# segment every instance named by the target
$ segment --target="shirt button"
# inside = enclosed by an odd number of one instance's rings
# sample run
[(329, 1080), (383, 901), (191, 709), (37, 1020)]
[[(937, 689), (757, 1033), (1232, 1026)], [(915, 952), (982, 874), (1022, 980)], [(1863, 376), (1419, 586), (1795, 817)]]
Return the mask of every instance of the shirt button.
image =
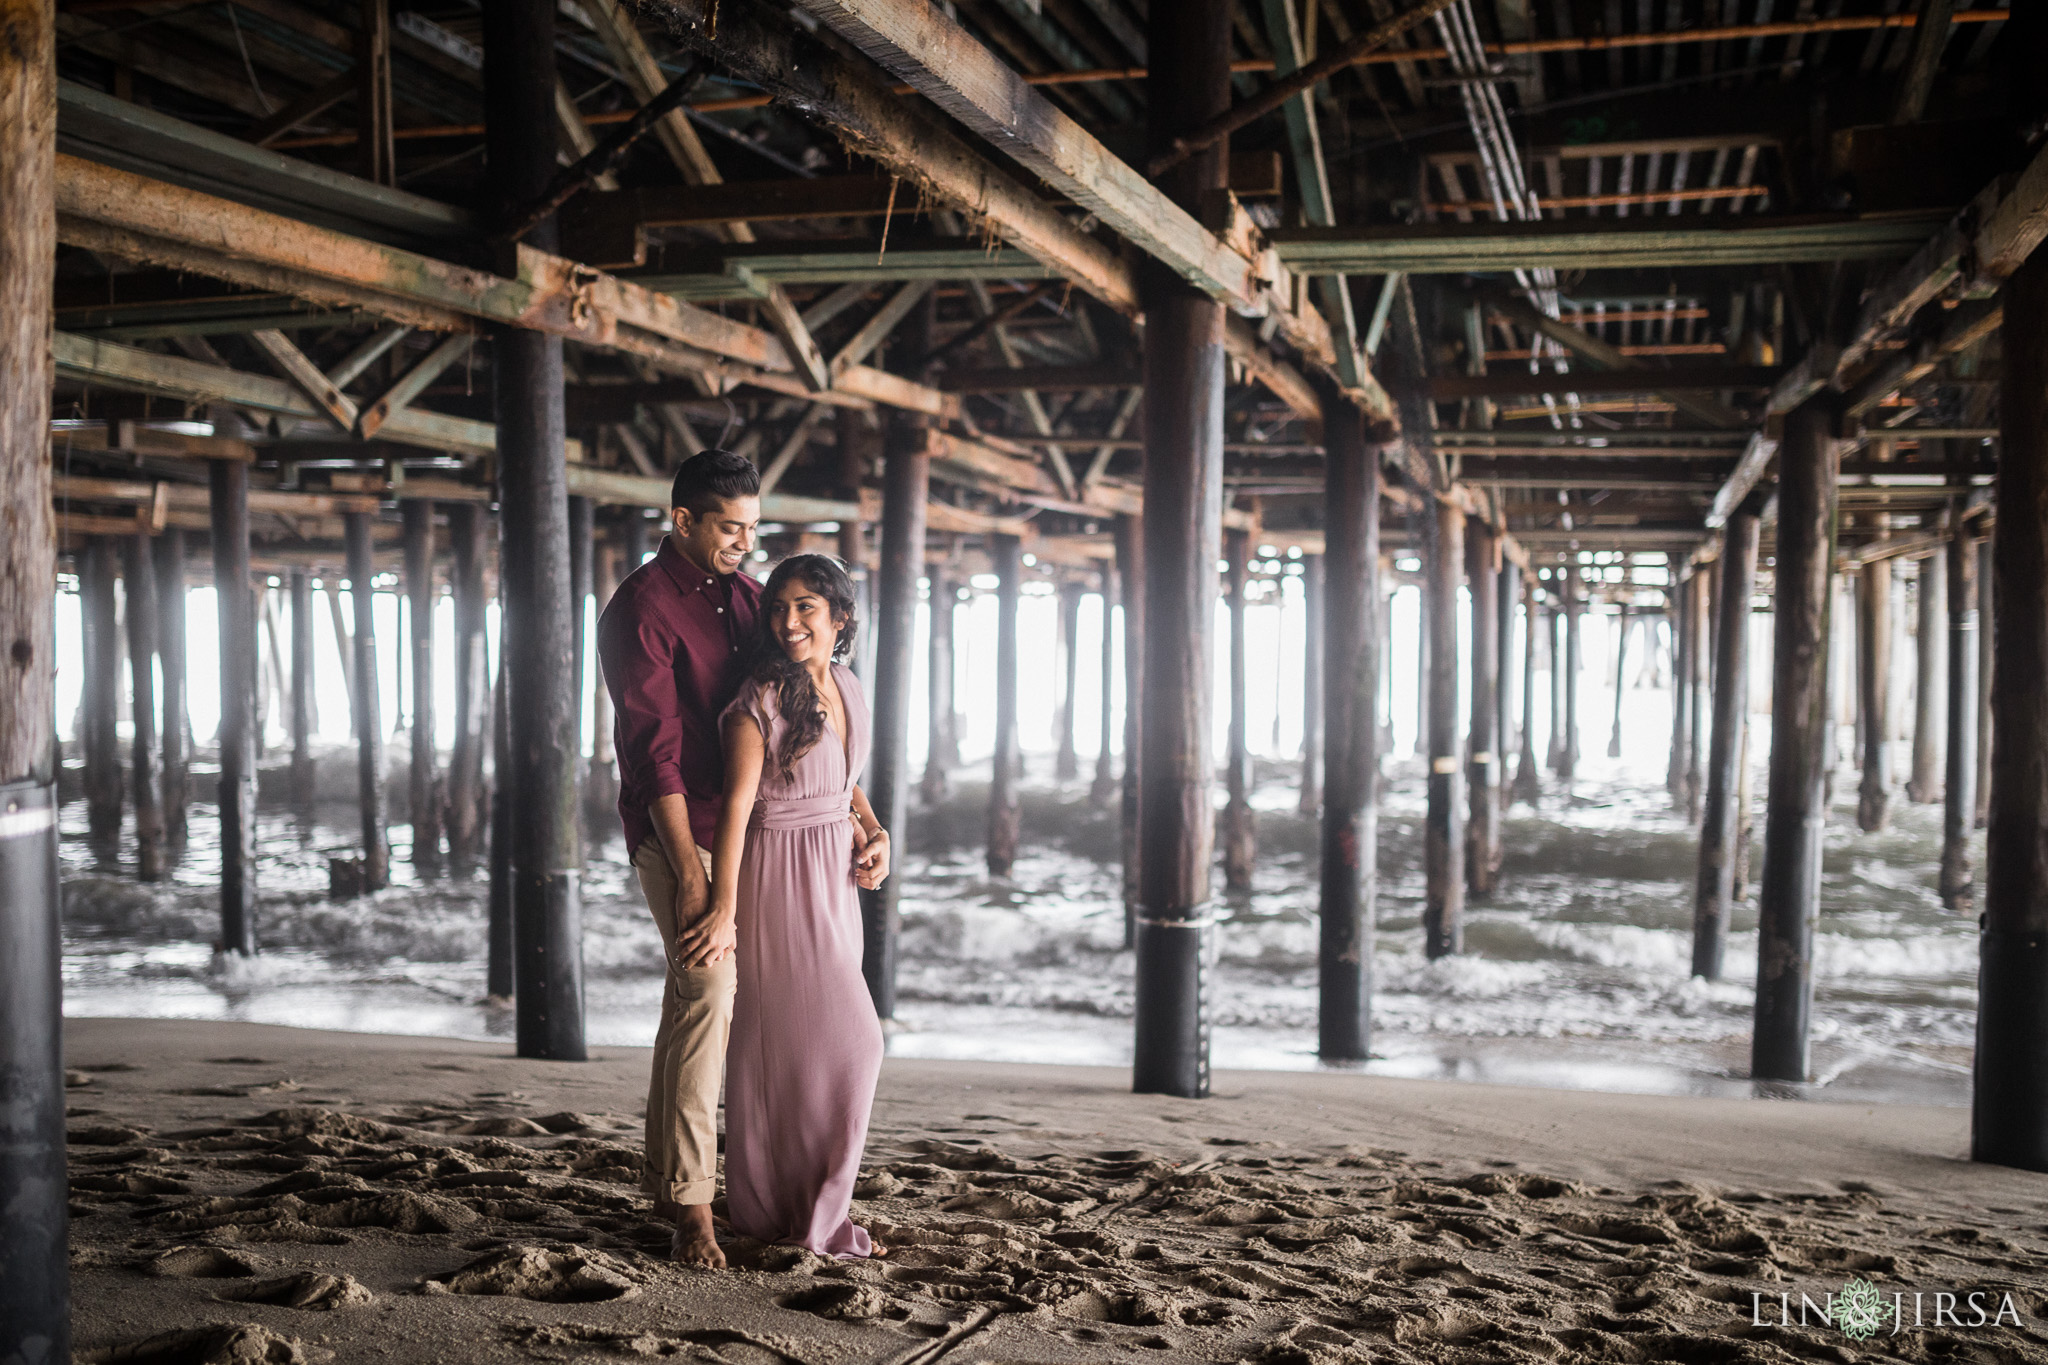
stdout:
[(722, 607), (715, 609), (719, 614), (723, 614), (724, 609)]

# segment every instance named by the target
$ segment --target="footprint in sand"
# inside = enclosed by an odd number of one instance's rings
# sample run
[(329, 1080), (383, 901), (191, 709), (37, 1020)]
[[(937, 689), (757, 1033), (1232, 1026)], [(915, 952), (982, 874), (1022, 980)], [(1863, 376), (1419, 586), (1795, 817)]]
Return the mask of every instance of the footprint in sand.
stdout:
[(213, 1296), (220, 1301), (262, 1304), (314, 1311), (329, 1311), (374, 1301), (372, 1292), (351, 1276), (306, 1271), (222, 1290)]
[(258, 1274), (265, 1264), (260, 1258), (211, 1246), (190, 1246), (170, 1249), (145, 1262), (139, 1268), (151, 1276), (187, 1278), (230, 1278), (249, 1277)]
[(543, 1302), (601, 1302), (636, 1297), (647, 1276), (619, 1259), (597, 1249), (558, 1244), (513, 1244), (487, 1253), (445, 1276), (424, 1279), (422, 1292), (523, 1298)]
[(334, 1352), (279, 1335), (260, 1325), (228, 1323), (168, 1332), (77, 1351), (73, 1357), (75, 1365), (312, 1365), (332, 1359)]

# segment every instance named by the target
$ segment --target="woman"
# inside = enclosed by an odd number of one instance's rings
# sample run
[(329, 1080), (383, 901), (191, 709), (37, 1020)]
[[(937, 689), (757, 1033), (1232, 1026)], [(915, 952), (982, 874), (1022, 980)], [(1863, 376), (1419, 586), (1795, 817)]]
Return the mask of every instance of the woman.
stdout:
[(726, 1073), (726, 1182), (730, 1223), (744, 1235), (847, 1259), (882, 1253), (848, 1216), (883, 1050), (881, 1030), (862, 975), (862, 924), (856, 886), (876, 888), (888, 874), (889, 841), (854, 778), (869, 748), (869, 717), (858, 681), (838, 659), (852, 649), (856, 620), (852, 584), (836, 562), (818, 554), (784, 560), (763, 590), (751, 676), (722, 717), (727, 785), (716, 836), (711, 910), (717, 939), (735, 944), (738, 978)]

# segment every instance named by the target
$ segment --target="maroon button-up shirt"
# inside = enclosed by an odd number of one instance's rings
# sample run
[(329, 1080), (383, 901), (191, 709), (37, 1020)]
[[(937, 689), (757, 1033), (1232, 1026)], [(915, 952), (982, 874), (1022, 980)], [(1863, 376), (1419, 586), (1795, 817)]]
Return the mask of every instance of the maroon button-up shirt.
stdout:
[(712, 847), (724, 777), (719, 717), (739, 688), (761, 594), (761, 584), (743, 572), (723, 577), (698, 568), (665, 536), (655, 557), (626, 576), (604, 611), (598, 625), (598, 650), (615, 714), (615, 749), (621, 776), (620, 813), (629, 854), (655, 831), (648, 809), (662, 795), (685, 795), (693, 838), (702, 849)]

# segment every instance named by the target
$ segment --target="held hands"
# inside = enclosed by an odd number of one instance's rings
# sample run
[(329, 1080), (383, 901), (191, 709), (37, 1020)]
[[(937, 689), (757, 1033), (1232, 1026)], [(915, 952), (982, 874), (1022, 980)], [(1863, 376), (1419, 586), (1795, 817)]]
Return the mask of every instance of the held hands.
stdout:
[(678, 890), (675, 908), (678, 931), (673, 952), (674, 963), (680, 968), (691, 969), (716, 964), (732, 953), (736, 946), (735, 916), (732, 908), (713, 905), (709, 880), (701, 876), (688, 878)]
[(856, 884), (863, 889), (876, 890), (888, 876), (890, 864), (889, 838), (887, 831), (878, 826), (871, 835), (863, 835), (856, 820), (854, 836), (854, 868)]

